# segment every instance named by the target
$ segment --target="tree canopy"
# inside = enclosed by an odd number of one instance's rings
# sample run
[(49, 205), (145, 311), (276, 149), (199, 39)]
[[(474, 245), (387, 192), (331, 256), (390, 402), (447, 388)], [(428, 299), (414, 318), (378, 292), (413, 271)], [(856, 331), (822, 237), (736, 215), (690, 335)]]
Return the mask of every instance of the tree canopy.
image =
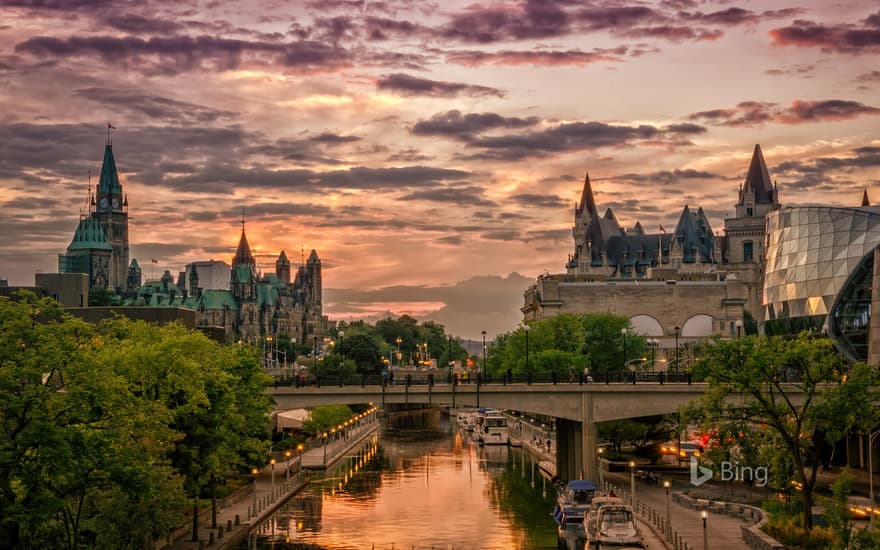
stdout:
[(199, 495), (215, 475), (262, 464), (267, 454), (269, 398), (262, 393), (269, 380), (260, 373), (256, 349), (218, 345), (203, 335), (173, 324), (161, 327), (119, 318), (95, 326), (65, 314), (56, 302), (24, 292), (12, 300), (0, 299), (0, 421), (4, 427), (0, 444), (0, 542), (3, 547), (142, 548), (182, 523), (185, 501)]
[(705, 347), (694, 369), (694, 376), (707, 382), (710, 388), (699, 401), (682, 410), (684, 421), (697, 423), (704, 432), (713, 436), (712, 444), (725, 454), (715, 456), (720, 458), (757, 461), (768, 468), (772, 482), (780, 489), (798, 488), (802, 507), (802, 525), (809, 529), (812, 525), (811, 505), (823, 449), (836, 443), (847, 435), (873, 427), (877, 421), (878, 369), (861, 364), (849, 367), (836, 352), (829, 338), (803, 333), (794, 339), (749, 336), (732, 340), (716, 340)]

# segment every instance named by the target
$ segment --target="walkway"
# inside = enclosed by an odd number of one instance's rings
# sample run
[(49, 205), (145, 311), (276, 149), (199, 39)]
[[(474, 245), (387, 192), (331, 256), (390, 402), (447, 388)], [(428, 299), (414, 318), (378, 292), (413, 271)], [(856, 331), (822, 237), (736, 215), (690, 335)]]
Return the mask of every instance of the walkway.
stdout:
[[(735, 517), (709, 513), (707, 520), (708, 547), (712, 550), (742, 550), (748, 548), (741, 535), (741, 526), (748, 525)], [(703, 549), (703, 533), (701, 512), (670, 502), (671, 527), (678, 532), (691, 549)], [(659, 513), (666, 513), (666, 493), (662, 485), (646, 483), (636, 480), (636, 498), (654, 509)], [(630, 477), (627, 473), (605, 472), (604, 477), (605, 481), (614, 485), (628, 493), (630, 486)], [(674, 479), (672, 491), (681, 490), (685, 482)]]
[[(159, 547), (177, 550), (227, 550), (235, 547), (246, 538), (252, 527), (258, 525), (284, 503), (304, 488), (309, 482), (308, 464), (319, 462), (324, 469), (325, 450), (327, 454), (326, 464), (331, 465), (340, 460), (351, 450), (378, 430), (380, 423), (377, 415), (372, 415), (370, 419), (348, 429), (346, 437), (340, 438), (331, 445), (317, 447), (304, 452), (301, 457), (293, 457), (286, 461), (279, 461), (262, 469), (251, 486), (256, 490), (244, 489), (240, 498), (221, 510), (217, 510), (217, 527), (212, 529), (210, 514), (199, 524), (199, 542), (191, 541), (191, 519), (185, 536), (176, 540), (173, 544)], [(204, 518), (204, 512), (199, 518)]]

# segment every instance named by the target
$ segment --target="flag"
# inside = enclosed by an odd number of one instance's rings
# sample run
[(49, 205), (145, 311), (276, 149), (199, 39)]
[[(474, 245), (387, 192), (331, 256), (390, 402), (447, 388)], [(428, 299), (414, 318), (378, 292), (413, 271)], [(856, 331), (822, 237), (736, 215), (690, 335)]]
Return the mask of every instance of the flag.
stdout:
[(659, 229), (660, 233), (664, 233), (665, 234), (666, 232), (663, 226), (661, 225), (660, 224)]
[(158, 260), (154, 258), (152, 258), (151, 261), (152, 263), (157, 264), (158, 262)]
[(113, 126), (108, 122), (108, 129), (112, 129), (114, 130), (117, 128)]

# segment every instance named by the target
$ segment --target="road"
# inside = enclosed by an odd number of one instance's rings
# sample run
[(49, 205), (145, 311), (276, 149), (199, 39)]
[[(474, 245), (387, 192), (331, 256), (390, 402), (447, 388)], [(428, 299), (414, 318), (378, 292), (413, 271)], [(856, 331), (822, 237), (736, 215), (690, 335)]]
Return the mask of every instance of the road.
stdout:
[[(707, 519), (708, 548), (712, 550), (749, 550), (742, 538), (740, 527), (747, 524), (739, 519), (725, 515), (710, 513)], [(703, 549), (703, 531), (700, 511), (690, 509), (671, 501), (670, 506), (671, 527), (687, 542), (689, 547), (696, 550)], [(651, 506), (660, 513), (664, 513), (666, 509), (666, 500), (665, 489), (659, 484), (647, 484), (637, 480), (636, 489), (636, 498)], [(621, 473), (605, 472), (604, 480), (628, 491), (630, 486), (629, 474)]]

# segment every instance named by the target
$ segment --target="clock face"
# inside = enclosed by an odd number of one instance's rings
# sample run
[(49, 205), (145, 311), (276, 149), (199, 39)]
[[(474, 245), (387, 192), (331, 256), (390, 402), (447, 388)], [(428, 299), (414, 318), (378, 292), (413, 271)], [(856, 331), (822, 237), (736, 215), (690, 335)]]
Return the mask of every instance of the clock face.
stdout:
[(100, 208), (102, 209), (106, 209), (108, 202), (106, 198), (102, 198), (100, 201)]
[(113, 198), (112, 202), (112, 206), (114, 209), (118, 209), (119, 207), (119, 199), (117, 198)]

